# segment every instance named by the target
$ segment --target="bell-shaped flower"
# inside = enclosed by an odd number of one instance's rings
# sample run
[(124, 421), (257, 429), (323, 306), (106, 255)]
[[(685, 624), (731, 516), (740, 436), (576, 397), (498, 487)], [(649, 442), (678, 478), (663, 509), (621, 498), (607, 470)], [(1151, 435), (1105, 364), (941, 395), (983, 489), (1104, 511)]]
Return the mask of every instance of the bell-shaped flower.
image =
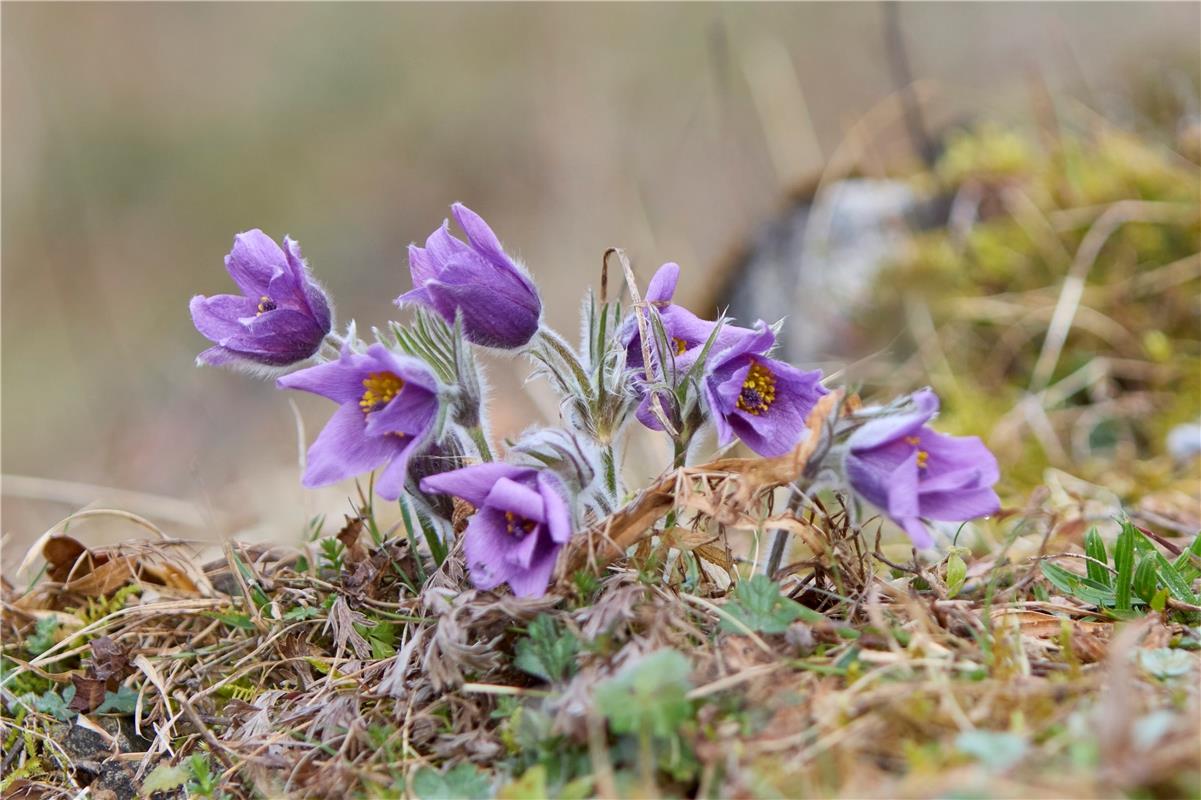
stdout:
[(905, 530), (915, 545), (922, 548), (932, 546), (933, 540), (923, 520), (963, 521), (995, 513), (1000, 509), (999, 499), (992, 487), (999, 478), (997, 460), (978, 437), (956, 437), (936, 432), (926, 425), (938, 412), (939, 400), (932, 390), (924, 389), (913, 396), (914, 411), (873, 419), (854, 432), (849, 440), (845, 466), (847, 478), (855, 492), (882, 511)]
[(303, 369), (280, 378), (277, 382), (279, 387), (311, 392), (341, 404), (308, 451), (306, 468), (302, 481), (306, 487), (322, 486), (384, 467), (375, 484), (375, 491), (386, 500), (396, 500), (403, 491), (409, 459), (428, 437), (436, 420), (439, 402), (437, 382), (428, 367), (416, 358), (396, 355), (380, 344), (372, 344), (365, 353), (355, 352), (345, 345), (338, 360)]
[(280, 368), (301, 362), (315, 354), (332, 326), (330, 304), (322, 288), (314, 281), (295, 241), (285, 236), (283, 249), (259, 229), (236, 235), (232, 249), (225, 259), (226, 269), (243, 294), (239, 295), (194, 296), (190, 303), (190, 311), (196, 330), (216, 344), (198, 355), (198, 363), (213, 365), (235, 365)]
[(804, 371), (766, 355), (775, 344), (775, 335), (761, 320), (751, 335), (742, 335), (727, 349), (709, 356), (705, 369), (704, 394), (710, 416), (716, 427), (720, 444), (725, 445), (737, 437), (762, 456), (778, 456), (790, 452), (807, 433), (806, 422), (809, 413), (826, 390), (821, 384), (821, 371)]
[(461, 498), (477, 508), (464, 534), (464, 550), (472, 582), (477, 588), (488, 590), (507, 582), (517, 597), (538, 597), (544, 595), (559, 551), (572, 535), (572, 523), (563, 485), (550, 471), (501, 463), (484, 463), (424, 478), (421, 483), (422, 491), (447, 493)]
[(462, 313), (463, 329), (468, 340), (479, 345), (504, 349), (516, 349), (526, 344), (538, 330), (542, 309), (537, 289), (527, 275), (503, 249), (496, 235), (481, 217), (460, 203), (452, 205), (453, 215), (468, 239), (464, 242), (450, 234), (448, 221), (428, 237), (425, 248), (409, 245), (409, 260), (413, 289), (397, 298), (396, 305), (419, 304), (434, 310), (450, 324), (454, 323), (457, 311)]

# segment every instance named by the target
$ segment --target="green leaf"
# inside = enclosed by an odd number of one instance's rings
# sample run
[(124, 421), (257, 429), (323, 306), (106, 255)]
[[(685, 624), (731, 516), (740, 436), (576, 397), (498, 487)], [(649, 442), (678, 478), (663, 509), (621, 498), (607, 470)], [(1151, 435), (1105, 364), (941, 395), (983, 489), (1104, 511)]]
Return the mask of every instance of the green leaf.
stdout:
[[(780, 633), (786, 631), (791, 623), (802, 618), (810, 622), (824, 621), (824, 617), (819, 613), (805, 607), (796, 602), (781, 595), (778, 584), (760, 573), (747, 580), (740, 581), (735, 587), (733, 599), (724, 606), (725, 612), (751, 630), (766, 633)], [(723, 630), (730, 633), (746, 633), (730, 619), (722, 618), (721, 625)]]
[(104, 699), (100, 706), (96, 709), (95, 714), (106, 713), (131, 714), (135, 712), (138, 692), (128, 686), (120, 685), (117, 692), (106, 691)]
[(1086, 535), (1084, 541), (1085, 553), (1091, 560), (1087, 562), (1087, 574), (1089, 579), (1099, 584), (1110, 587), (1112, 583), (1109, 570), (1104, 566), (1108, 564), (1108, 557), (1104, 541), (1094, 526)]
[(1134, 551), (1136, 536), (1136, 532), (1129, 523), (1125, 522), (1115, 544), (1114, 563), (1117, 574), (1115, 590), (1115, 607), (1119, 610), (1131, 610), (1131, 594), (1135, 572)]
[(569, 630), (560, 631), (553, 617), (544, 614), (533, 620), (529, 626), (526, 637), (516, 643), (514, 664), (521, 670), (552, 683), (563, 679), (575, 673), (575, 658), (580, 648), (578, 639)]
[(692, 687), (690, 679), (691, 666), (687, 658), (677, 651), (666, 649), (654, 652), (627, 666), (616, 676), (598, 685), (595, 692), (595, 701), (598, 709), (608, 720), (613, 731), (620, 734), (642, 732), (665, 739), (674, 735), (679, 725), (692, 717), (694, 709), (686, 694)]
[(543, 800), (551, 796), (547, 788), (547, 770), (543, 764), (537, 764), (527, 770), (516, 780), (509, 783), (498, 792), (498, 800)]
[(247, 614), (235, 612), (207, 612), (205, 615), (218, 620), (230, 627), (245, 630), (255, 630), (254, 624)]
[(1198, 534), (1188, 548), (1178, 556), (1173, 565), (1175, 569), (1184, 581), (1190, 584), (1201, 576), (1201, 534)]
[(189, 777), (189, 772), (181, 765), (173, 765), (164, 762), (158, 765), (146, 778), (141, 786), (142, 796), (149, 797), (160, 792), (169, 792), (182, 786), (186, 783)]
[(1112, 607), (1115, 602), (1115, 595), (1112, 589), (1097, 584), (1058, 565), (1048, 560), (1043, 560), (1040, 564), (1040, 570), (1052, 585), (1065, 594), (1078, 597), (1086, 602), (1099, 607)]
[(946, 582), (948, 593), (947, 595), (948, 599), (952, 599), (959, 593), (966, 579), (967, 568), (965, 563), (958, 553), (952, 553), (947, 560), (946, 573)]
[(76, 712), (68, 708), (75, 695), (76, 687), (72, 683), (64, 688), (61, 697), (53, 687), (37, 698), (34, 704), (35, 709), (41, 713), (53, 716), (57, 719), (64, 722), (68, 721), (75, 716)]
[(1156, 553), (1146, 553), (1139, 560), (1135, 572), (1132, 585), (1133, 592), (1145, 601), (1149, 602), (1155, 594), (1157, 583), (1157, 566)]
[(37, 656), (51, 649), (57, 642), (57, 632), (60, 626), (58, 620), (50, 616), (37, 619), (34, 632), (25, 640), (25, 648), (32, 656)]
[(491, 796), (490, 784), (486, 775), (470, 764), (462, 763), (444, 773), (429, 767), (421, 767), (413, 777), (413, 787), (415, 795), (422, 800), (457, 800), (487, 798)]

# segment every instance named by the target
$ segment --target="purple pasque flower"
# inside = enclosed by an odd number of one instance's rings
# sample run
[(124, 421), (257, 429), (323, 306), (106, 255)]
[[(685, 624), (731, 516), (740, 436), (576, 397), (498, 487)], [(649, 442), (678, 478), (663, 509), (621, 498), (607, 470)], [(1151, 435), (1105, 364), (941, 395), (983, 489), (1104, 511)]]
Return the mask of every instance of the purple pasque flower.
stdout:
[(770, 358), (765, 354), (775, 345), (775, 334), (760, 320), (755, 330), (740, 336), (725, 350), (709, 356), (705, 371), (703, 389), (710, 415), (716, 426), (720, 445), (728, 444), (736, 435), (757, 453), (764, 456), (778, 456), (790, 452), (805, 436), (807, 417), (819, 398), (828, 392), (821, 384), (821, 371), (801, 371), (785, 362)]
[(571, 517), (561, 482), (549, 471), (500, 463), (483, 463), (424, 478), (421, 482), (422, 491), (453, 494), (477, 507), (464, 534), (464, 550), (472, 581), (477, 588), (488, 590), (507, 582), (517, 597), (537, 597), (545, 594), (558, 552), (572, 535)]
[(512, 350), (525, 345), (538, 330), (542, 309), (537, 289), (521, 268), (504, 251), (494, 232), (480, 216), (459, 202), (452, 206), (452, 214), (468, 238), (466, 243), (450, 234), (448, 221), (428, 237), (425, 248), (409, 245), (409, 258), (413, 289), (397, 298), (396, 305), (419, 304), (434, 310), (450, 324), (454, 323), (457, 311), (462, 311), (464, 332), (468, 340), (479, 345)]
[(305, 360), (315, 354), (332, 326), (330, 304), (322, 288), (314, 281), (302, 256), (298, 243), (285, 236), (283, 249), (259, 229), (235, 235), (232, 251), (225, 257), (226, 268), (243, 295), (194, 296), (190, 302), (190, 310), (196, 330), (217, 344), (198, 355), (198, 363), (213, 365), (235, 364), (283, 367)]
[(276, 382), (279, 387), (312, 392), (341, 404), (308, 451), (306, 470), (301, 483), (308, 487), (318, 487), (384, 467), (375, 484), (376, 493), (388, 500), (396, 500), (403, 491), (409, 457), (424, 443), (434, 425), (439, 406), (437, 382), (427, 366), (413, 357), (396, 355), (380, 344), (373, 344), (363, 353), (355, 352), (345, 345), (338, 360), (313, 366), (282, 377)]
[[(719, 323), (702, 319), (687, 309), (671, 302), (681, 273), (677, 263), (667, 262), (658, 269), (647, 287), (645, 299), (653, 313), (657, 314), (667, 337), (677, 372), (690, 369)], [(633, 369), (633, 385), (641, 400), (635, 416), (646, 426), (654, 430), (662, 430), (662, 425), (651, 410), (652, 396), (646, 390), (645, 363), (637, 312), (632, 312), (624, 320), (617, 339), (626, 347), (626, 365)], [(731, 346), (742, 337), (753, 332), (724, 322), (710, 351), (714, 353)], [(674, 411), (672, 398), (662, 391), (659, 395), (663, 409), (670, 417)], [(648, 348), (653, 362), (651, 371), (658, 376), (662, 371), (657, 363), (659, 352), (652, 342)]]
[[(717, 323), (700, 318), (687, 309), (671, 302), (680, 276), (680, 268), (677, 263), (667, 262), (659, 268), (647, 286), (644, 301), (658, 314), (675, 356), (682, 356), (688, 351), (704, 345)], [(643, 371), (645, 364), (642, 347), (642, 340), (636, 312), (632, 312), (624, 319), (618, 340), (627, 348), (626, 366)], [(735, 334), (725, 332), (724, 327), (718, 338), (730, 338)], [(653, 357), (655, 349), (652, 341), (650, 348)]]
[(883, 417), (867, 422), (850, 437), (845, 465), (847, 477), (853, 489), (904, 529), (917, 547), (931, 547), (934, 541), (922, 520), (962, 521), (995, 513), (1000, 509), (999, 499), (992, 487), (999, 477), (997, 460), (978, 437), (956, 437), (938, 433), (926, 426), (939, 410), (939, 398), (928, 388), (913, 394), (914, 412)]

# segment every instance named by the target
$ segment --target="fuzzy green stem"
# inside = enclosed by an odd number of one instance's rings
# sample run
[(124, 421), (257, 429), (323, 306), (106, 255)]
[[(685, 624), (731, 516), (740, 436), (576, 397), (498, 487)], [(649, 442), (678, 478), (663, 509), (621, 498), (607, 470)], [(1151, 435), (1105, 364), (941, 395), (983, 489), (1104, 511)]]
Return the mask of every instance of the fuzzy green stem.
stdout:
[(465, 428), (465, 429), (476, 447), (482, 460), (486, 462), (490, 462), (494, 460), (487, 438), (481, 426), (476, 425)]

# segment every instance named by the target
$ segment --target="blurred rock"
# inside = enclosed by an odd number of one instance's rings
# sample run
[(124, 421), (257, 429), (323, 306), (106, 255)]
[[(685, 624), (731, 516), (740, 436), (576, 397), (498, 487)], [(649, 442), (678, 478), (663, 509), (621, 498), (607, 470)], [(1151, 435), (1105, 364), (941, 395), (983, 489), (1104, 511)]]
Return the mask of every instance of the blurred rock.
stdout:
[(857, 178), (836, 182), (819, 190), (816, 196), (795, 205), (779, 217), (765, 224), (752, 240), (744, 256), (735, 263), (723, 295), (730, 299), (729, 313), (746, 326), (761, 318), (770, 323), (788, 316), (789, 323), (783, 335), (782, 357), (800, 362), (847, 350), (845, 338), (852, 328), (849, 317), (857, 301), (862, 299), (885, 260), (908, 240), (912, 231), (942, 224), (947, 214), (946, 202), (921, 198), (909, 185), (901, 181)]

